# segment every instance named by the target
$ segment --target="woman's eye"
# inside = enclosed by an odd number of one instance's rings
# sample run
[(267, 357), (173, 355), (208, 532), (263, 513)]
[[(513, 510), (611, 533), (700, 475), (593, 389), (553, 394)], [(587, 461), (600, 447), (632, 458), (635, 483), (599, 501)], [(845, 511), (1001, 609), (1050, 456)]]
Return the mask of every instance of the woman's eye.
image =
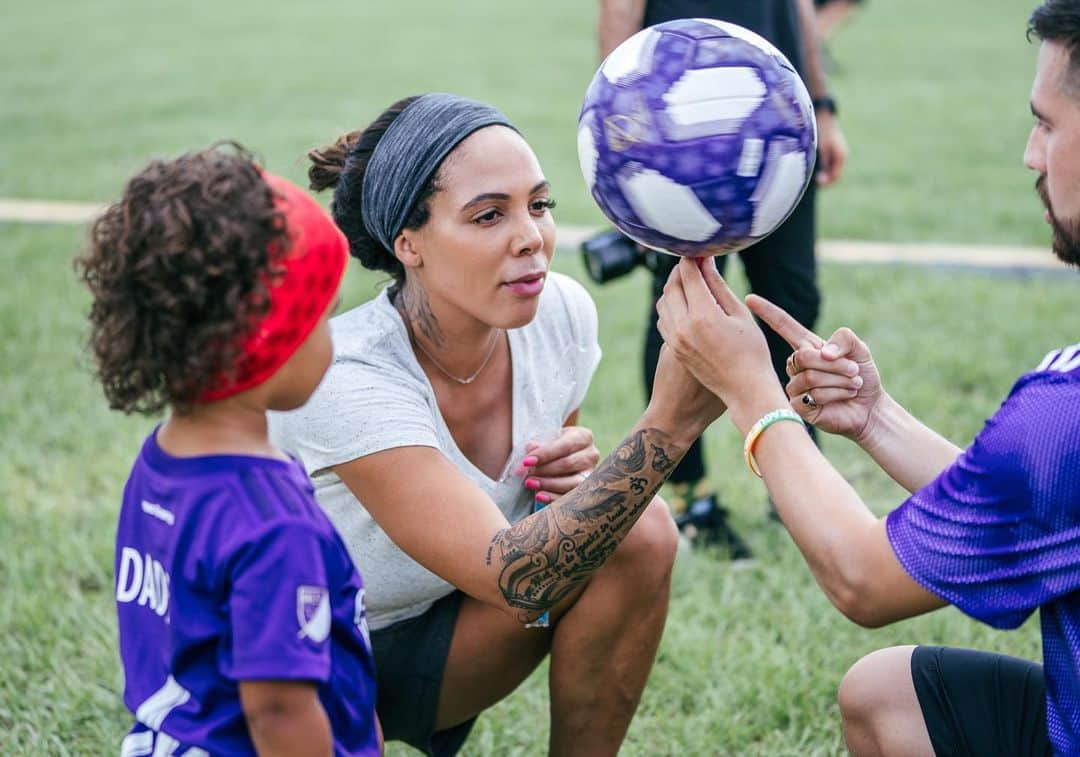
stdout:
[(492, 209), (474, 218), (474, 222), (481, 223), (491, 223), (498, 219), (499, 213), (496, 209)]
[(532, 205), (533, 211), (539, 213), (555, 208), (557, 204), (555, 200), (551, 198), (544, 198), (539, 200), (534, 201)]

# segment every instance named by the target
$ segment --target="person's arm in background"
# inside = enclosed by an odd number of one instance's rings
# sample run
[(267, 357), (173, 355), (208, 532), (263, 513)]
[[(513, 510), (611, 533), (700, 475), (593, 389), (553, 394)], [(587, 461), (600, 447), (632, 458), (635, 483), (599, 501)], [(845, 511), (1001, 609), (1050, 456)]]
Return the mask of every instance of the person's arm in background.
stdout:
[[(824, 107), (815, 107), (818, 135), (819, 161), (816, 169), (818, 185), (827, 186), (836, 182), (842, 174), (847, 156), (847, 146), (834, 112)], [(821, 43), (817, 28), (813, 0), (795, 0), (798, 11), (800, 31), (804, 53), (804, 76), (811, 98), (816, 101), (829, 96), (821, 50)]]
[(601, 0), (600, 4), (597, 29), (600, 59), (605, 59), (615, 47), (641, 29), (645, 13), (645, 0)]

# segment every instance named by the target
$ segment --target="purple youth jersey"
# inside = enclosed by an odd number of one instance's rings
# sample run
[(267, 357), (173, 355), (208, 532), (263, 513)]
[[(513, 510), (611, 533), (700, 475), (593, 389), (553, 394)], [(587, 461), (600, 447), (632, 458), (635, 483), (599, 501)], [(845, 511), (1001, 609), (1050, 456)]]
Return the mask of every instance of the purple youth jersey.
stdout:
[(363, 606), (363, 586), (341, 540), (314, 499), (310, 483), (298, 463), (237, 455), (174, 458), (159, 448), (154, 432), (147, 438), (126, 484), (118, 526), (115, 567), (120, 650), (125, 676), (124, 701), (137, 720), (121, 747), (121, 756), (161, 754), (194, 757), (210, 754), (255, 754), (239, 699), (238, 682), (248, 680), (286, 680), (314, 682), (332, 729), (335, 755), (377, 755), (374, 670)]
[(1036, 370), (1021, 377), (1003, 404), (965, 452), (933, 482), (917, 492), (888, 517), (887, 530), (892, 547), (906, 571), (924, 587), (978, 620), (998, 628), (1016, 628), (1036, 610), (1040, 610), (1050, 738), (1057, 754), (1080, 754), (1080, 483), (1080, 344), (1050, 353)]

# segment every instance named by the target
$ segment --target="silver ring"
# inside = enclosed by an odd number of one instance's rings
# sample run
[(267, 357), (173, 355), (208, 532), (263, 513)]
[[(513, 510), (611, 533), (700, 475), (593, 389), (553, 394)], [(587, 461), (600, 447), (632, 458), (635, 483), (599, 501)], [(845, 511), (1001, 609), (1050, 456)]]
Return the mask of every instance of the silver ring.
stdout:
[(818, 405), (809, 392), (806, 392), (802, 397), (802, 404), (808, 408), (812, 409), (818, 407)]

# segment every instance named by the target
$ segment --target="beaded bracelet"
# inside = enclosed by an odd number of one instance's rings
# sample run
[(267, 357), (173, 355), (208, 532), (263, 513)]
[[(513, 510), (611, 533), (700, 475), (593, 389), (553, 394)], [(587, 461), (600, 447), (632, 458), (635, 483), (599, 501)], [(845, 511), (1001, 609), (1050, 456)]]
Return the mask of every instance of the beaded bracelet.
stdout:
[(766, 428), (780, 421), (793, 421), (805, 426), (803, 419), (793, 410), (785, 408), (771, 411), (762, 416), (751, 428), (744, 441), (744, 457), (748, 466), (753, 473), (761, 479), (762, 474), (753, 456), (753, 450), (760, 436)]

